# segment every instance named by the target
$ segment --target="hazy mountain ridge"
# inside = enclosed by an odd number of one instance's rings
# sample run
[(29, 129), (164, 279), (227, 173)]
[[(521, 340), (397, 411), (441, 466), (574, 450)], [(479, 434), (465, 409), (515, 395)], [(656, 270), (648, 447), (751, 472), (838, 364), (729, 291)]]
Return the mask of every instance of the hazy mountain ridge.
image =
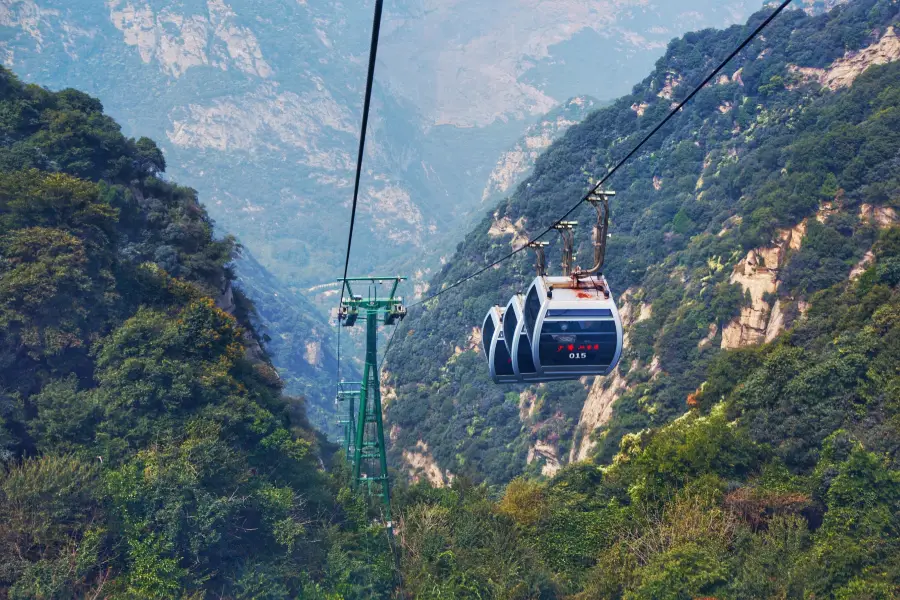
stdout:
[(575, 97), (550, 111), (537, 122), (526, 129), (522, 137), (512, 148), (502, 153), (496, 165), (490, 175), (482, 196), (482, 202), (488, 202), (509, 191), (532, 169), (540, 154), (545, 150), (570, 127), (580, 122), (589, 114), (599, 108), (599, 101), (590, 97)]

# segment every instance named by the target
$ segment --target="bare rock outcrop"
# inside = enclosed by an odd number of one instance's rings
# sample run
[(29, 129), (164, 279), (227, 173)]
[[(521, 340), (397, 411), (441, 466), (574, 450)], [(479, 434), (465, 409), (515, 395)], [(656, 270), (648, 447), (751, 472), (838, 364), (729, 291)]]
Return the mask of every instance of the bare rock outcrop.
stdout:
[(226, 70), (235, 68), (245, 73), (264, 78), (271, 77), (273, 71), (262, 55), (260, 44), (250, 29), (237, 24), (236, 15), (231, 7), (222, 0), (206, 0), (206, 10), (196, 14), (179, 13), (167, 7), (155, 12), (149, 3), (139, 1), (109, 0), (110, 18), (114, 26), (122, 32), (124, 41), (127, 45), (136, 47), (143, 62), (148, 63), (155, 59), (164, 71), (177, 79), (193, 67), (210, 66)]
[(538, 408), (538, 395), (530, 388), (522, 392), (519, 399), (519, 412), (520, 420), (523, 422), (531, 418), (535, 415)]
[[(235, 299), (232, 281), (226, 279), (222, 285), (222, 290), (214, 300), (216, 307), (229, 314), (234, 316), (237, 307)], [(265, 352), (255, 337), (248, 331), (244, 329), (243, 336), (243, 340), (246, 348), (245, 353), (246, 358), (252, 362), (257, 363), (268, 363)]]
[(882, 37), (875, 43), (859, 51), (849, 52), (843, 57), (837, 60), (825, 69), (802, 67), (792, 65), (788, 67), (789, 72), (795, 74), (803, 81), (816, 81), (825, 88), (833, 90), (851, 86), (862, 73), (871, 66), (886, 64), (900, 59), (900, 38), (893, 27), (888, 27)]
[(530, 464), (536, 460), (543, 460), (542, 474), (548, 477), (555, 475), (561, 468), (561, 463), (558, 454), (558, 449), (553, 445), (545, 441), (537, 440), (530, 448), (527, 457), (527, 463)]
[(442, 471), (433, 458), (426, 442), (419, 440), (413, 450), (403, 450), (403, 460), (407, 463), (409, 476), (411, 481), (416, 482), (420, 481), (423, 477), (429, 481), (434, 487), (443, 487), (451, 483), (454, 477), (451, 473)]
[(317, 367), (321, 365), (322, 357), (322, 353), (321, 342), (317, 341), (310, 341), (306, 343), (304, 357), (306, 361), (310, 366)]
[(576, 431), (576, 442), (570, 450), (569, 463), (585, 460), (595, 445), (590, 436), (593, 431), (609, 422), (612, 416), (614, 402), (628, 389), (626, 380), (617, 368), (608, 380), (604, 378), (597, 378), (592, 387), (582, 408), (578, 427)]
[(741, 285), (751, 298), (750, 306), (742, 308), (740, 315), (726, 326), (722, 333), (722, 349), (732, 349), (760, 343), (764, 341), (774, 339), (784, 328), (784, 319), (781, 308), (776, 300), (774, 309), (768, 299), (777, 291), (779, 283), (778, 275), (789, 250), (800, 250), (807, 223), (803, 221), (793, 228), (779, 231), (777, 239), (772, 246), (752, 250), (736, 265), (730, 281)]
[(658, 92), (657, 96), (661, 98), (672, 99), (675, 88), (682, 82), (682, 77), (676, 73), (667, 73), (662, 89)]
[(520, 248), (528, 243), (528, 237), (525, 231), (525, 219), (523, 216), (514, 223), (506, 216), (499, 218), (499, 215), (495, 214), (495, 220), (489, 229), (488, 234), (493, 237), (512, 236), (511, 245), (514, 249)]
[(870, 204), (861, 204), (859, 216), (861, 220), (881, 228), (886, 228), (894, 225), (900, 223), (895, 209), (891, 207), (877, 207)]

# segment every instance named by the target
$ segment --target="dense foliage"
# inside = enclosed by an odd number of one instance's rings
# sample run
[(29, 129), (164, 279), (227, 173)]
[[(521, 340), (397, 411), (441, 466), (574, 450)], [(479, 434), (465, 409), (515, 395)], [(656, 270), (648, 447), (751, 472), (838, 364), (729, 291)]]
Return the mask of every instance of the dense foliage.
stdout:
[(876, 261), (854, 285), (838, 284), (815, 295), (808, 318), (770, 345), (718, 354), (710, 369), (710, 377), (688, 413), (667, 426), (626, 436), (609, 467), (586, 462), (566, 467), (548, 482), (515, 479), (495, 501), (486, 488), (459, 480), (449, 489), (435, 490), (422, 483), (407, 490), (401, 530), (406, 588), (417, 598), (486, 598), (673, 599), (825, 598), (887, 600), (900, 595), (900, 311), (900, 288), (896, 270), (900, 254), (900, 227), (885, 232), (876, 246)]
[[(892, 599), (900, 592), (900, 226), (871, 219), (872, 206), (891, 212), (900, 202), (900, 63), (872, 66), (847, 89), (825, 90), (795, 67), (821, 68), (850, 51), (874, 43), (900, 16), (896, 2), (858, 0), (817, 19), (789, 11), (729, 69), (729, 77), (701, 93), (643, 156), (615, 176), (614, 236), (607, 276), (652, 315), (630, 328), (628, 350), (620, 369), (628, 388), (615, 402), (612, 421), (596, 432), (592, 460), (566, 466), (548, 481), (531, 468), (499, 491), (490, 485), (523, 471), (526, 448), (536, 440), (551, 441), (563, 452), (578, 439), (573, 430), (586, 389), (577, 383), (511, 391), (489, 384), (477, 350), (465, 351), (468, 334), (487, 308), (528, 279), (528, 260), (504, 266), (435, 301), (411, 318), (391, 362), (399, 399), (388, 408), (401, 448), (423, 438), (440, 466), (460, 475), (444, 490), (420, 482), (404, 491), (400, 533), (405, 589), (420, 598), (734, 599), (779, 598)], [(589, 175), (601, 172), (664, 114), (681, 89), (689, 89), (745, 31), (737, 27), (723, 32), (701, 32), (673, 42), (654, 74), (626, 98), (586, 119), (540, 159), (533, 177), (464, 241), (434, 285), (437, 289), (507, 251), (508, 238), (488, 235), (492, 220), (504, 216), (534, 231), (584, 191)], [(786, 331), (769, 343), (722, 351), (720, 331), (750, 302), (742, 288), (729, 282), (734, 265), (752, 249), (770, 246), (790, 230), (803, 232), (800, 248), (784, 243), (777, 290), (766, 301), (784, 307)], [(537, 403), (535, 414), (519, 413), (524, 398)]]
[(371, 559), (356, 548), (387, 545), (381, 527), (372, 526), (365, 506), (322, 470), (320, 451), (328, 447), (306, 421), (303, 400), (281, 397), (281, 383), (255, 337), (253, 307), (240, 291), (232, 288), (230, 265), (237, 249), (233, 239), (214, 239), (211, 222), (193, 191), (162, 180), (165, 160), (153, 141), (125, 139), (98, 101), (72, 89), (56, 93), (21, 83), (6, 70), (0, 70), (0, 523), (0, 598), (39, 600), (82, 598), (263, 598), (328, 597), (331, 592), (355, 598), (382, 593), (392, 585), (390, 554)]
[[(259, 318), (231, 272), (235, 240), (217, 239), (194, 191), (164, 181), (165, 159), (152, 140), (125, 138), (97, 101), (72, 89), (55, 93), (0, 75), (0, 598), (406, 598), (609, 599), (778, 598), (893, 599), (900, 593), (900, 228), (875, 223), (860, 206), (896, 207), (900, 193), (900, 62), (871, 68), (846, 90), (825, 91), (788, 65), (819, 67), (876, 39), (898, 17), (896, 0), (858, 0), (819, 19), (790, 11), (733, 67), (742, 71), (706, 91), (620, 179), (609, 277), (653, 313), (633, 328), (621, 370), (629, 389), (615, 404), (614, 418), (596, 436), (594, 459), (567, 466), (550, 479), (521, 475), (530, 444), (541, 439), (564, 452), (579, 439), (574, 431), (588, 385), (578, 382), (511, 391), (491, 385), (469, 337), (486, 307), (528, 279), (526, 259), (488, 273), (413, 315), (398, 333), (392, 380), (398, 395), (388, 406), (394, 457), (423, 438), (440, 464), (458, 475), (447, 489), (395, 482), (396, 545), (385, 533), (381, 514), (349, 487), (343, 459), (307, 423), (303, 399), (286, 398), (253, 325)], [(685, 90), (743, 35), (745, 28), (694, 34), (673, 42), (655, 73), (629, 96), (589, 118), (552, 147), (498, 215), (536, 228), (653, 124), (671, 103), (664, 89)], [(770, 343), (722, 352), (720, 330), (748, 303), (742, 288), (729, 282), (731, 267), (747, 253), (803, 221), (804, 244), (787, 252), (774, 299), (784, 304), (786, 331)], [(509, 239), (487, 234), (493, 215), (465, 241), (433, 285), (438, 288), (506, 250)]]
[[(861, 213), (861, 206), (898, 206), (900, 66), (871, 67), (848, 88), (826, 89), (802, 70), (826, 67), (846, 53), (874, 44), (898, 18), (898, 5), (890, 0), (857, 0), (816, 18), (797, 10), (786, 11), (680, 114), (609, 182), (616, 191), (606, 273), (615, 293), (652, 310), (651, 317), (629, 328), (629, 345), (619, 368), (628, 390), (616, 401), (612, 420), (594, 434), (598, 456), (610, 461), (625, 434), (668, 423), (684, 412), (684, 399), (704, 381), (722, 346), (722, 331), (750, 301), (740, 286), (729, 281), (735, 266), (751, 249), (773, 245), (783, 231), (804, 222), (806, 230), (801, 250), (787, 249), (777, 291), (767, 302), (782, 304), (786, 327), (792, 324), (812, 294), (847, 279), (852, 268), (872, 246), (878, 229)], [(522, 472), (536, 473), (539, 461), (525, 467), (529, 447), (539, 440), (556, 448), (562, 462), (589, 431), (578, 431), (579, 414), (591, 383), (548, 384), (527, 389), (490, 384), (481, 354), (470, 336), (491, 304), (501, 303), (530, 284), (532, 257), (524, 254), (416, 310), (402, 326), (388, 363), (399, 398), (389, 407), (388, 418), (396, 427), (395, 461), (402, 462), (401, 451), (423, 439), (440, 467), (482, 481), (501, 483)], [(768, 14), (763, 10), (742, 27), (693, 33), (673, 41), (654, 72), (629, 94), (572, 128), (539, 159), (533, 175), (473, 231), (431, 284), (433, 290), (452, 283), (509, 251), (510, 238), (489, 233), (496, 219), (522, 224), (523, 235), (540, 231), (584, 194), (590, 181), (619, 159)], [(571, 216), (584, 224), (593, 221), (592, 209), (584, 207)], [(580, 257), (591, 256), (589, 235), (581, 235)]]

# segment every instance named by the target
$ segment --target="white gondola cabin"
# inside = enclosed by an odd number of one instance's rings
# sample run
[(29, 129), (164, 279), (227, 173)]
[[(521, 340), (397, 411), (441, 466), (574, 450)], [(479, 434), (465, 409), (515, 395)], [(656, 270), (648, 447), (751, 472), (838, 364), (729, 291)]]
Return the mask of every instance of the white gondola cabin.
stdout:
[(483, 349), (488, 361), (491, 377), (495, 383), (514, 383), (519, 381), (519, 377), (514, 372), (511, 358), (504, 340), (503, 319), (504, 308), (494, 305), (487, 313), (482, 330), (482, 339)]
[(623, 337), (622, 325), (615, 301), (603, 276), (574, 277), (570, 276), (554, 277), (543, 276), (535, 279), (525, 297), (524, 314), (525, 326), (530, 332), (532, 358), (537, 375), (543, 377), (564, 375), (573, 377), (607, 375), (615, 368), (621, 356)]
[(577, 379), (577, 376), (559, 375), (546, 376), (538, 374), (534, 365), (530, 333), (525, 325), (524, 312), (524, 295), (518, 294), (512, 297), (505, 309), (503, 320), (504, 336), (505, 342), (511, 358), (514, 372), (519, 377), (521, 381), (530, 383), (548, 381), (556, 381), (570, 379)]

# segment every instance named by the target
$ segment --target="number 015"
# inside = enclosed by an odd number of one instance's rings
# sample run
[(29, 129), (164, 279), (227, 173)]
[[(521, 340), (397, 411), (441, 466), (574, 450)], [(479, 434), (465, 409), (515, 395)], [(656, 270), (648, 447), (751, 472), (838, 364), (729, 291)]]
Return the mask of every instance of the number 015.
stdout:
[(584, 352), (577, 352), (575, 353), (570, 353), (569, 356), (570, 359), (586, 359), (588, 355)]

